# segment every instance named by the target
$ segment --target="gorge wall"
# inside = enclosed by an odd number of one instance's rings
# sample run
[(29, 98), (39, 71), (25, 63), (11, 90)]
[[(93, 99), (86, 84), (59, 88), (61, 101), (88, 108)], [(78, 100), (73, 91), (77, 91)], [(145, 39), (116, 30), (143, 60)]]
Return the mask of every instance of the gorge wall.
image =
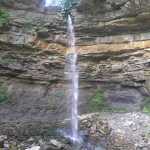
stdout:
[[(67, 49), (66, 21), (58, 8), (51, 7), (47, 9), (43, 7), (43, 1), (29, 0), (8, 0), (0, 3), (0, 7), (9, 13), (9, 24), (0, 27), (0, 77), (1, 89), (7, 88), (4, 93), (8, 95), (8, 100), (0, 104), (0, 112), (1, 132), (6, 132), (13, 135), (17, 133), (12, 131), (22, 128), (23, 132), (18, 134), (29, 134), (24, 128), (31, 128), (37, 126), (30, 134), (35, 134), (41, 126), (53, 126), (59, 120), (66, 118), (67, 114), (67, 108), (66, 93), (67, 81), (65, 81), (64, 73), (65, 57)], [(150, 1), (148, 0), (88, 0), (81, 0), (78, 6), (72, 12), (74, 19), (78, 52), (79, 56), (80, 86), (80, 114), (89, 112), (89, 104), (91, 99), (95, 96), (98, 91), (103, 91), (106, 103), (111, 107), (125, 109), (132, 111), (139, 111), (143, 106), (145, 97), (150, 96), (150, 27)]]

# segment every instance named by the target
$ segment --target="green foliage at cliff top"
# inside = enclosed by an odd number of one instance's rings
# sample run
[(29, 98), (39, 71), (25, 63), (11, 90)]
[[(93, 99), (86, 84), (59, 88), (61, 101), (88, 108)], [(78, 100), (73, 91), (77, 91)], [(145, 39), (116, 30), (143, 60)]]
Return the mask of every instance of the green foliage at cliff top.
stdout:
[(71, 14), (71, 10), (75, 7), (73, 6), (77, 6), (75, 5), (77, 4), (79, 0), (64, 0), (62, 4), (62, 7), (65, 18), (66, 16), (67, 18), (68, 14)]
[(63, 3), (63, 8), (64, 10), (68, 10), (72, 8), (76, 3), (77, 5), (78, 0), (65, 0)]
[(5, 10), (1, 9), (0, 10), (0, 27), (1, 27), (6, 24), (8, 23), (9, 19), (9, 15)]

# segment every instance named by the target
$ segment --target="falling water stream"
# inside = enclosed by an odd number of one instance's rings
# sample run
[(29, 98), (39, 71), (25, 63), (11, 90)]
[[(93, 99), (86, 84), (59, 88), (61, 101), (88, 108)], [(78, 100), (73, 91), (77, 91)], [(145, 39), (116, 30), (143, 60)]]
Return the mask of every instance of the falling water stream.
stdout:
[(68, 50), (66, 58), (67, 58), (66, 64), (67, 74), (67, 78), (69, 81), (69, 91), (68, 96), (69, 94), (69, 100), (71, 104), (71, 108), (70, 112), (71, 116), (70, 123), (71, 121), (71, 138), (73, 142), (75, 142), (79, 141), (78, 126), (78, 99), (79, 93), (78, 89), (79, 85), (79, 78), (77, 66), (77, 54), (75, 44), (75, 36), (74, 27), (72, 21), (72, 19), (70, 15), (68, 15), (68, 40), (69, 50)]
[(66, 60), (65, 69), (66, 79), (69, 81), (68, 84), (69, 85), (67, 91), (67, 95), (69, 102), (70, 105), (68, 105), (69, 107), (71, 131), (71, 134), (65, 133), (63, 131), (63, 135), (67, 138), (71, 140), (74, 144), (73, 150), (78, 150), (81, 148), (80, 146), (84, 146), (84, 148), (82, 147), (85, 150), (105, 150), (99, 145), (94, 145), (89, 142), (91, 141), (84, 141), (83, 136), (80, 132), (79, 134), (79, 126), (78, 113), (78, 109), (79, 91), (79, 74), (77, 65), (77, 61), (78, 55), (77, 50), (75, 45), (76, 43), (75, 35), (73, 22), (71, 17), (72, 16), (68, 15), (67, 34), (68, 32), (68, 42), (69, 48), (66, 55)]
[[(67, 21), (67, 27), (68, 45), (69, 47), (67, 52), (66, 59), (65, 70), (66, 80), (68, 80), (69, 85), (67, 91), (68, 91), (66, 96), (69, 101), (69, 108), (71, 132), (69, 135), (67, 133), (67, 137), (74, 143), (80, 142), (79, 141), (79, 137), (78, 124), (78, 100), (79, 92), (78, 88), (79, 84), (79, 78), (77, 66), (77, 54), (75, 44), (75, 35), (74, 28), (71, 16), (69, 15), (68, 14)], [(64, 1), (60, 0), (45, 0), (45, 7), (52, 6), (56, 6), (63, 7), (62, 2)], [(64, 2), (65, 4), (65, 1)]]

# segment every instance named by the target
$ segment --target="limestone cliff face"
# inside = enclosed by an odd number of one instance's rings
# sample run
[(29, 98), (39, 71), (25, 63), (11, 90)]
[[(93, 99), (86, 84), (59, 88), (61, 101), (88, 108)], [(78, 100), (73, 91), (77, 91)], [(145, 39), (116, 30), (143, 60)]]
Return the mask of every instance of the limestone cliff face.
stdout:
[[(150, 0), (135, 1), (125, 0), (87, 0), (81, 0), (77, 8), (73, 10), (74, 21), (76, 33), (77, 45), (79, 56), (80, 86), (80, 109), (81, 113), (88, 112), (88, 104), (91, 98), (99, 88), (103, 90), (108, 104), (113, 107), (125, 108), (132, 111), (138, 110), (142, 107), (143, 101), (150, 93), (150, 33), (149, 29), (150, 23)], [(9, 98), (9, 102), (0, 105), (0, 119), (4, 126), (9, 122), (13, 123), (16, 122), (47, 122), (51, 124), (58, 120), (67, 116), (66, 111), (67, 102), (66, 97), (67, 82), (64, 76), (65, 56), (67, 49), (66, 21), (61, 14), (58, 8), (54, 8), (44, 9), (42, 0), (36, 1), (13, 0), (1, 4), (2, 8), (9, 12), (10, 16), (9, 21), (9, 25), (0, 28), (0, 82), (5, 84), (8, 88)]]

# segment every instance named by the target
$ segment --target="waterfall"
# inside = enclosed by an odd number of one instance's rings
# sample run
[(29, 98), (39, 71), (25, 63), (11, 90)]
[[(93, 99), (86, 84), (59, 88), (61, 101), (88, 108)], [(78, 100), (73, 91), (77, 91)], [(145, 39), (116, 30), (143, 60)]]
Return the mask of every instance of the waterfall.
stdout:
[(69, 49), (67, 53), (66, 60), (66, 74), (67, 79), (69, 82), (69, 88), (68, 86), (69, 93), (67, 93), (69, 101), (70, 101), (70, 110), (71, 118), (70, 116), (71, 128), (71, 138), (73, 142), (77, 142), (79, 141), (78, 128), (78, 103), (79, 89), (78, 91), (79, 85), (79, 78), (77, 66), (77, 54), (75, 44), (75, 36), (74, 27), (73, 25), (71, 16), (69, 14), (68, 19), (68, 41)]

